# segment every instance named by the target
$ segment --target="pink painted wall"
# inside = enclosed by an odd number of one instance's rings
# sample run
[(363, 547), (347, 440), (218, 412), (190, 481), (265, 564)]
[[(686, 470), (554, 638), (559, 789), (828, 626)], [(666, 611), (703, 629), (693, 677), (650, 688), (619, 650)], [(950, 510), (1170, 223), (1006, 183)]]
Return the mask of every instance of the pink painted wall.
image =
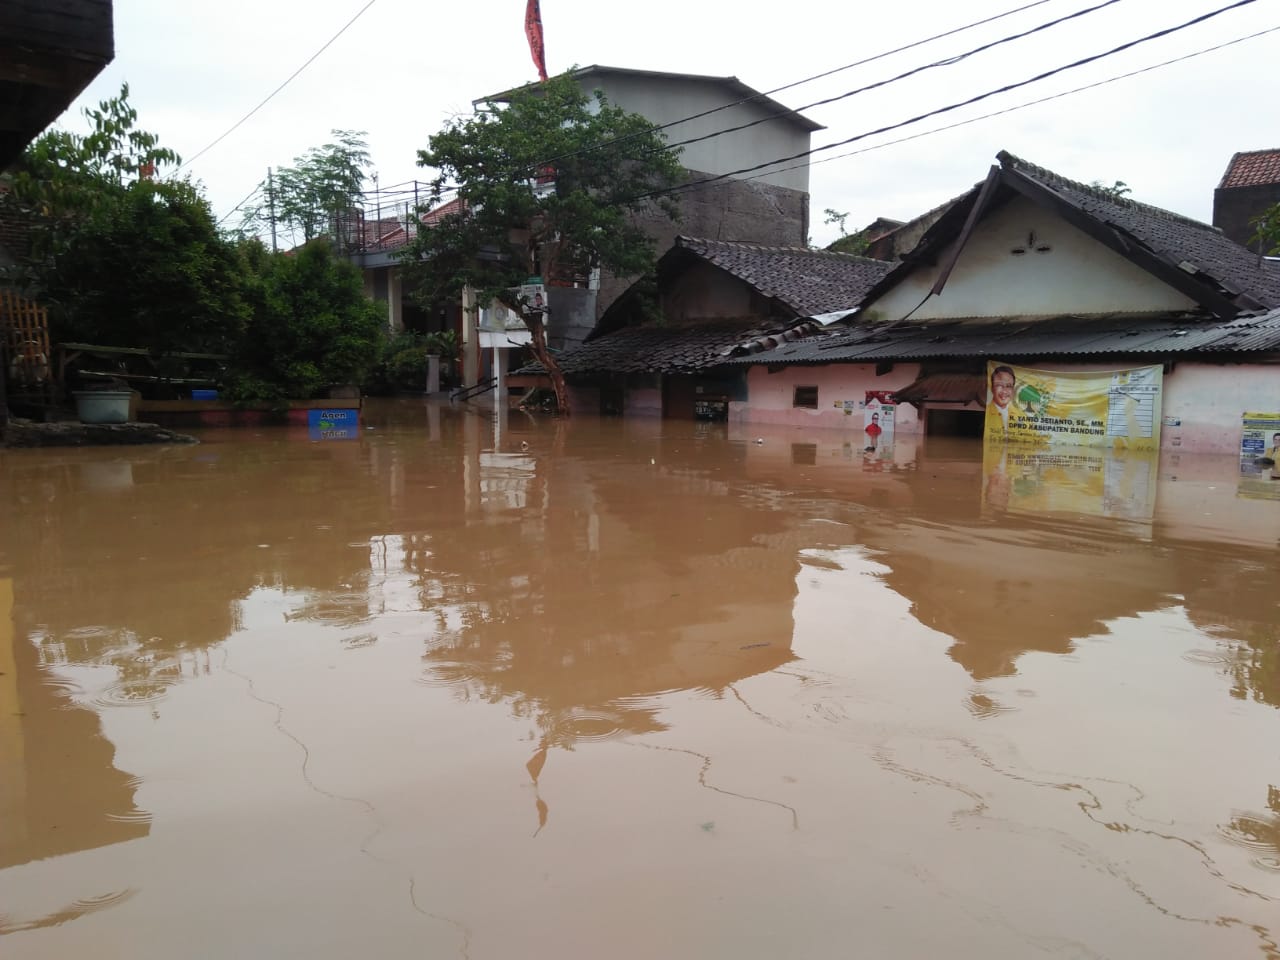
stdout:
[[(1280, 365), (1254, 364), (1219, 365), (1181, 361), (1164, 378), (1162, 409), (1161, 449), (1193, 453), (1235, 453), (1239, 449), (1242, 413), (1246, 411), (1280, 411)], [(911, 383), (919, 373), (919, 364), (901, 363), (885, 376), (876, 376), (873, 365), (845, 364), (788, 367), (770, 375), (764, 367), (751, 367), (748, 376), (748, 401), (730, 403), (730, 422), (740, 424), (771, 424), (862, 431), (863, 425), (859, 410), (848, 416), (832, 405), (838, 401), (863, 399), (866, 389), (899, 389)], [(919, 435), (924, 427), (914, 407), (899, 405), (894, 428), (898, 435)], [(1110, 370), (1126, 364), (1108, 363), (1076, 364), (1045, 361), (1034, 365), (1051, 370)], [(795, 386), (818, 386), (818, 409), (796, 408), (793, 404)]]
[[(1165, 424), (1162, 428), (1161, 449), (1198, 453), (1238, 453), (1241, 437), (1241, 415), (1247, 411), (1280, 412), (1280, 365), (1252, 364), (1215, 365), (1199, 363), (1178, 362), (1173, 371), (1165, 376), (1162, 408)], [(1170, 425), (1170, 418), (1181, 420), (1180, 426)]]
[[(753, 423), (819, 427), (861, 432), (864, 426), (861, 410), (855, 409), (850, 416), (834, 405), (845, 400), (864, 401), (866, 390), (894, 390), (909, 386), (919, 375), (919, 363), (902, 363), (883, 376), (877, 376), (874, 365), (850, 364), (787, 367), (771, 375), (764, 367), (751, 367), (748, 374), (748, 400), (730, 402), (729, 417), (731, 423)], [(898, 406), (895, 418), (895, 434), (918, 435), (923, 428), (915, 409), (908, 404)], [(795, 386), (818, 386), (818, 409), (797, 408), (793, 406)]]

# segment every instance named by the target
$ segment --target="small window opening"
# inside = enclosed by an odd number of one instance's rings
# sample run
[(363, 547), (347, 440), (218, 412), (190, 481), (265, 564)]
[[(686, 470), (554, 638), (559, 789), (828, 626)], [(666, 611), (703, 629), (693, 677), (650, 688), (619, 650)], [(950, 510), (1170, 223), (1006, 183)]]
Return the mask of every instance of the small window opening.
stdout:
[(818, 386), (796, 386), (794, 390), (793, 403), (793, 407), (802, 408), (817, 409), (818, 405)]

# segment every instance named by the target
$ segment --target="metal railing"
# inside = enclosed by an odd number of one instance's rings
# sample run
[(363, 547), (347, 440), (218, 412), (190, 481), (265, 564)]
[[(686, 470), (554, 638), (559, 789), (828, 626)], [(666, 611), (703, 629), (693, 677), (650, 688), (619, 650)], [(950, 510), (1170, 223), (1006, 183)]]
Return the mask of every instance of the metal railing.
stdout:
[(497, 378), (489, 378), (469, 387), (464, 387), (453, 390), (449, 395), (450, 401), (468, 401), (474, 397), (487, 392), (495, 388), (497, 383)]

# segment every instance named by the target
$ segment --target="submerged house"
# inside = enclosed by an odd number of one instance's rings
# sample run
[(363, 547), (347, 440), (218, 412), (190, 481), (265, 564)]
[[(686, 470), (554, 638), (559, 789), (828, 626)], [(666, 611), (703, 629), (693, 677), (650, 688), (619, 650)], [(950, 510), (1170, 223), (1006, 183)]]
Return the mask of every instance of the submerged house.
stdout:
[[(658, 262), (655, 277), (632, 285), (606, 312), (588, 340), (559, 359), (576, 409), (614, 414), (639, 414), (683, 418), (726, 419), (732, 403), (747, 401), (745, 370), (724, 366), (734, 349), (749, 341), (770, 348), (821, 329), (821, 315), (857, 302), (890, 272), (893, 265), (858, 256), (793, 247), (679, 237)], [(507, 379), (510, 386), (525, 387), (540, 384), (543, 368), (533, 363)]]
[(945, 209), (908, 254), (860, 298), (843, 303), (857, 313), (811, 335), (775, 346), (758, 341), (736, 347), (715, 374), (735, 369), (745, 375), (742, 391), (727, 404), (730, 420), (860, 429), (863, 422), (844, 413), (872, 394), (898, 401), (897, 434), (982, 435), (988, 394), (987, 361), (995, 360), (1066, 372), (1157, 365), (1163, 369), (1160, 446), (1199, 451), (1239, 450), (1242, 412), (1280, 408), (1280, 270), (1209, 225), (1074, 181), (1003, 152), (984, 180)]

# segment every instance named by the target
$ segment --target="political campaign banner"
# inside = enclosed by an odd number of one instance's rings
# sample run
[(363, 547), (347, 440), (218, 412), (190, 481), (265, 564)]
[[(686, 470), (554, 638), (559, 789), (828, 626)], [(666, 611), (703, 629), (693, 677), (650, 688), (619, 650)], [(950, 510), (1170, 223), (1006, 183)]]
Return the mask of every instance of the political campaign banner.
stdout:
[(1106, 371), (1047, 371), (991, 360), (987, 364), (988, 392), (984, 435), (988, 443), (1017, 443), (1041, 446), (1064, 445), (1147, 451), (1159, 449), (1160, 413), (1162, 394), (1162, 367), (1158, 365)]
[(1060, 447), (1041, 449), (1023, 445), (986, 445), (983, 460), (984, 478), (982, 500), (985, 511), (1078, 517), (1091, 516), (1150, 523), (1156, 499), (1159, 452), (1144, 452)]
[(1242, 416), (1242, 428), (1240, 448), (1240, 481), (1238, 494), (1243, 497), (1259, 499), (1280, 500), (1280, 412), (1245, 412)]

